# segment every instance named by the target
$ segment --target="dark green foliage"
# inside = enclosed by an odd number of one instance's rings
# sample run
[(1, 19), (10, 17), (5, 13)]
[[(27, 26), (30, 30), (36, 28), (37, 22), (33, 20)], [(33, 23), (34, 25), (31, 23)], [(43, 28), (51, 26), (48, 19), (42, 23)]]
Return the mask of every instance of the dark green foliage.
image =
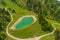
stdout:
[(1, 31), (0, 32), (0, 40), (5, 40), (6, 37), (5, 32)]
[(9, 8), (7, 9), (11, 10), (13, 9)]
[(57, 12), (54, 16), (56, 21), (59, 23), (60, 23), (60, 7), (57, 11)]
[(5, 32), (7, 24), (11, 21), (11, 19), (10, 15), (8, 11), (5, 11), (5, 8), (1, 9), (0, 10), (0, 40), (5, 40), (6, 37)]
[(17, 13), (16, 12), (13, 8), (13, 10), (10, 8), (7, 9), (13, 13)]
[(16, 2), (16, 0), (11, 0), (12, 2)]
[(60, 31), (58, 30), (56, 30), (55, 33), (55, 40), (60, 40)]
[(15, 10), (12, 10), (12, 13), (16, 13)]
[(4, 7), (7, 6), (6, 2), (3, 0), (1, 2), (1, 3)]
[(15, 3), (16, 3), (16, 0), (10, 0)]
[(27, 9), (31, 11), (32, 9), (33, 0), (27, 0)]
[(40, 2), (37, 0), (27, 0), (27, 9), (31, 11), (35, 11), (33, 12), (38, 13), (40, 8)]
[(20, 7), (20, 4), (19, 6), (18, 2), (15, 1), (17, 0), (12, 0), (10, 1), (16, 4)]
[(33, 4), (33, 11), (36, 13), (38, 13), (40, 6), (40, 2), (39, 2), (35, 0)]
[(40, 23), (42, 27), (40, 28), (44, 31), (52, 31), (53, 29), (52, 25), (47, 22), (44, 17), (41, 16), (39, 19), (39, 23)]

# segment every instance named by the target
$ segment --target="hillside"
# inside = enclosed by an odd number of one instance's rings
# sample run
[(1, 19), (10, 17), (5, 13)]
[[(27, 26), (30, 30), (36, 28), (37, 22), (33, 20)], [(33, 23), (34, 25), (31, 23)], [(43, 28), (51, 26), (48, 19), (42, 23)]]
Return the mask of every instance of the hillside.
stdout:
[[(23, 40), (27, 39), (28, 40), (30, 37), (31, 39), (32, 40), (36, 37), (42, 37), (40, 38), (35, 40), (38, 40), (60, 40), (60, 10), (59, 12), (60, 8), (60, 2), (58, 1), (57, 3), (57, 0), (51, 0), (53, 1), (49, 0), (44, 0), (46, 1), (42, 0), (0, 0), (0, 32), (1, 30), (0, 35), (0, 39), (3, 40), (18, 40), (13, 38), (23, 39)], [(27, 15), (31, 15), (36, 16), (34, 17), (38, 20), (33, 24), (31, 24), (24, 28), (18, 30), (14, 29), (16, 30), (10, 29), (16, 22), (16, 21), (20, 19), (22, 17)], [(44, 35), (48, 34), (47, 35), (49, 36), (42, 36)], [(56, 27), (56, 31), (55, 29)], [(50, 33), (52, 34), (49, 34)], [(14, 37), (11, 37), (12, 36)]]

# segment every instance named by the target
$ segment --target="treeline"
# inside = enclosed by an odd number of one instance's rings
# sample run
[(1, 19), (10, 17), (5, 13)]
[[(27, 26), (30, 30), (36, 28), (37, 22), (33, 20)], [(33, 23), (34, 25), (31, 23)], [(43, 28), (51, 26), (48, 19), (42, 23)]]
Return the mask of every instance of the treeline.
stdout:
[(55, 40), (60, 40), (60, 30), (57, 29), (55, 32)]
[(59, 24), (60, 22), (60, 8), (56, 8), (58, 9), (55, 15), (54, 14), (55, 19)]
[(6, 32), (5, 34), (7, 25), (11, 20), (11, 19), (10, 15), (8, 11), (5, 11), (5, 8), (1, 9), (0, 7), (0, 40), (5, 40), (6, 36)]
[(44, 31), (48, 31), (52, 32), (53, 29), (52, 25), (48, 23), (48, 20), (47, 22), (45, 18), (41, 16), (39, 19), (40, 22), (39, 22), (41, 25), (41, 29)]

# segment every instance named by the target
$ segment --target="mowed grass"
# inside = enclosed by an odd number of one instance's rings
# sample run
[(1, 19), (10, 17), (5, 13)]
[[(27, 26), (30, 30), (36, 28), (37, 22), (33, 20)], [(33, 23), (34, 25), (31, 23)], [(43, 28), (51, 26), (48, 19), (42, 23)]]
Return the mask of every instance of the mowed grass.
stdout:
[(42, 38), (40, 39), (42, 40), (55, 40), (55, 35), (53, 34)]
[(56, 29), (60, 30), (60, 24), (58, 23), (54, 23), (53, 25)]
[(14, 39), (8, 36), (3, 40), (14, 40)]
[(9, 31), (11, 34), (12, 35), (19, 38), (29, 38), (38, 36), (49, 33), (50, 32), (43, 32), (41, 29), (41, 27), (39, 23), (38, 24), (38, 20), (37, 22), (33, 24), (28, 27), (25, 28), (21, 30), (14, 30), (16, 31), (12, 30), (9, 30)]
[[(17, 13), (12, 13), (11, 11), (12, 18), (13, 16), (13, 21), (12, 22), (9, 26), (9, 28), (21, 17), (27, 15), (34, 15), (37, 19), (37, 21), (33, 24), (28, 27), (24, 28), (26, 29), (17, 30), (13, 30), (9, 29), (9, 33), (14, 36), (20, 38), (27, 38), (39, 36), (45, 34), (49, 33), (50, 32), (45, 32), (41, 30), (41, 27), (39, 23), (38, 17), (34, 12), (30, 11), (26, 10), (28, 9), (23, 9), (20, 7), (19, 7), (14, 3), (13, 3), (9, 0), (4, 0), (7, 4), (7, 6), (5, 7), (10, 8), (13, 10), (13, 8), (16, 12)], [(7, 36), (8, 40), (9, 40), (9, 36), (8, 38)], [(13, 40), (11, 37), (10, 39)]]

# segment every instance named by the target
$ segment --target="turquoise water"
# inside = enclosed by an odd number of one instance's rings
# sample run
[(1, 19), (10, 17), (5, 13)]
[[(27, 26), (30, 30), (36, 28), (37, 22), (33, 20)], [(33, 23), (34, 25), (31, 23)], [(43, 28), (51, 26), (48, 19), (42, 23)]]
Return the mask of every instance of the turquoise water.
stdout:
[(29, 25), (34, 22), (34, 19), (31, 17), (25, 17), (22, 19), (21, 20), (16, 26), (16, 29), (20, 29), (25, 27)]

